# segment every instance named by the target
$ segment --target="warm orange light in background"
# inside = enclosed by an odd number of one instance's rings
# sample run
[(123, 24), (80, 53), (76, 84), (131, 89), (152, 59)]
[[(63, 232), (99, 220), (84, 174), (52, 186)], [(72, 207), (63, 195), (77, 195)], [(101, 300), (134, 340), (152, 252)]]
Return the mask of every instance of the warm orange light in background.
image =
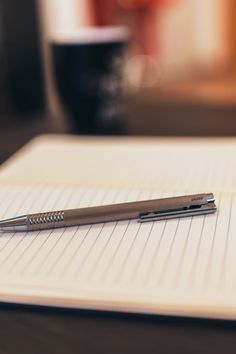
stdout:
[(128, 80), (134, 88), (138, 88), (155, 86), (160, 80), (161, 74), (161, 70), (159, 62), (160, 44), (159, 11), (165, 7), (175, 4), (177, 0), (118, 0), (119, 5), (123, 8), (129, 18), (129, 20), (133, 38), (131, 58), (127, 64), (126, 76)]
[[(128, 89), (135, 92), (140, 89), (147, 88), (165, 88), (172, 84), (176, 85), (183, 84), (188, 86), (188, 82), (193, 82), (191, 90), (184, 89), (185, 93), (196, 91), (197, 83), (202, 80), (207, 82), (207, 87), (215, 86), (209, 80), (215, 80), (228, 79), (233, 72), (232, 68), (236, 66), (236, 29), (236, 0), (230, 0), (90, 0), (39, 0), (44, 4), (45, 32), (46, 37), (56, 30), (64, 30), (75, 31), (80, 27), (103, 26), (114, 26), (123, 24), (128, 27), (130, 32), (131, 44), (125, 67), (125, 77)], [(217, 87), (223, 86), (217, 83)], [(234, 86), (231, 82), (230, 87)], [(228, 84), (224, 83), (223, 87)]]
[(89, 2), (90, 7), (91, 11), (92, 24), (96, 26), (104, 26), (108, 25), (113, 24), (114, 20), (115, 14), (114, 14), (116, 6), (116, 1), (110, 0), (88, 0)]
[(229, 17), (229, 28), (230, 34), (229, 43), (231, 51), (230, 53), (231, 55), (231, 64), (235, 74), (236, 70), (236, 1), (234, 0), (230, 0), (229, 11), (230, 16)]
[(123, 7), (129, 9), (145, 8), (149, 8), (154, 7), (158, 5), (167, 5), (171, 4), (176, 0), (118, 0), (119, 4)]

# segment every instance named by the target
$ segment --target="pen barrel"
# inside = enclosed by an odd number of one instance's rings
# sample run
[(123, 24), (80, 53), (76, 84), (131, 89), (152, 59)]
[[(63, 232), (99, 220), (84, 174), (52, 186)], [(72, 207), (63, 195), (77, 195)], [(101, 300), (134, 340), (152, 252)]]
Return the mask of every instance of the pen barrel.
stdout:
[(191, 206), (197, 205), (204, 200), (205, 200), (207, 204), (207, 199), (215, 199), (212, 193), (207, 194), (196, 194), (188, 196), (184, 196), (158, 199), (139, 201), (122, 203), (118, 204), (108, 205), (96, 207), (92, 207), (77, 209), (67, 210), (64, 212), (65, 220), (66, 225), (70, 226), (75, 225), (81, 225), (95, 223), (99, 223), (113, 221), (117, 221), (131, 219), (139, 219), (141, 214), (143, 214), (158, 211), (162, 211), (183, 209), (184, 207), (188, 208), (191, 203)]
[(135, 219), (139, 217), (140, 211), (140, 207), (137, 207), (137, 203), (129, 203), (125, 204), (118, 204), (102, 206), (77, 209), (73, 210), (69, 210), (65, 211), (65, 221), (68, 226), (77, 225), (82, 225), (107, 222), (123, 220), (131, 219)]
[(197, 195), (149, 200), (124, 203), (110, 205), (90, 207), (60, 211), (32, 214), (27, 216), (27, 228), (29, 231), (47, 229), (60, 227), (91, 224), (132, 219), (137, 219), (146, 213), (158, 212), (172, 210), (183, 210), (188, 207), (191, 201), (191, 206), (198, 205), (200, 201), (214, 198), (212, 194), (201, 194)]
[(77, 209), (73, 209), (62, 211), (47, 212), (43, 213), (31, 214), (27, 216), (27, 229), (30, 231), (48, 229), (69, 226), (83, 225), (90, 224), (131, 219), (135, 219), (139, 218), (140, 213), (146, 209), (143, 208), (150, 208), (155, 206), (155, 201), (150, 201), (134, 202), (110, 205), (94, 207), (81, 208)]
[[(48, 212), (44, 213), (31, 214), (27, 216), (27, 227), (28, 231), (31, 231), (47, 229), (69, 226), (84, 225), (92, 223), (97, 223), (130, 219), (139, 218), (140, 208), (135, 207), (137, 209), (130, 210), (131, 205), (127, 208), (124, 204), (116, 204), (118, 205), (113, 205), (94, 207), (67, 210), (63, 211)], [(136, 203), (129, 203), (134, 204), (134, 208)]]

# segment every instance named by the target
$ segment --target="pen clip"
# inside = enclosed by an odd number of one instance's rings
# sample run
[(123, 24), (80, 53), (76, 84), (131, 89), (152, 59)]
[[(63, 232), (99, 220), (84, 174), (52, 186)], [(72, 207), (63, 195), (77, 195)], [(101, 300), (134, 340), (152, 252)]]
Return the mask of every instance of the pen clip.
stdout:
[(199, 202), (196, 202), (197, 198), (190, 200), (189, 203), (184, 202), (183, 205), (177, 206), (172, 205), (172, 207), (164, 210), (157, 210), (145, 212), (139, 215), (139, 222), (154, 221), (167, 219), (184, 217), (200, 215), (210, 214), (215, 212), (217, 208), (214, 202), (215, 200), (212, 193), (210, 198), (202, 199), (199, 198)]

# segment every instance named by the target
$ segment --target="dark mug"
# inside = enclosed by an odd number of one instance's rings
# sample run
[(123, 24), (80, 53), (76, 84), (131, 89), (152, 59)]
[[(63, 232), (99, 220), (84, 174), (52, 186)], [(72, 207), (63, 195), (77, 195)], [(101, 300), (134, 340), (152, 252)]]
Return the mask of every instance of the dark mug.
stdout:
[(127, 30), (123, 27), (106, 27), (102, 28), (87, 28), (72, 32), (56, 33), (51, 40), (54, 78), (58, 95), (63, 106), (69, 115), (70, 129), (71, 133), (88, 134), (116, 134), (121, 132), (122, 126), (122, 68), (124, 49), (128, 39)]

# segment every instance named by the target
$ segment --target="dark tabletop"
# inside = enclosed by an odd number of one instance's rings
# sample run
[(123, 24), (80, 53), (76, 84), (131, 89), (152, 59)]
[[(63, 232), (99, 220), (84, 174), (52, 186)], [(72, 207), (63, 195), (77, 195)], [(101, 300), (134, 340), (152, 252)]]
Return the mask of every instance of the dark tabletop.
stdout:
[(59, 310), (31, 307), (0, 305), (0, 353), (48, 354), (81, 353), (91, 354), (110, 353), (114, 354), (139, 353), (199, 353), (203, 354), (218, 353), (235, 353), (236, 341), (236, 326), (235, 322), (216, 321), (176, 318), (153, 316), (144, 316), (85, 311)]

